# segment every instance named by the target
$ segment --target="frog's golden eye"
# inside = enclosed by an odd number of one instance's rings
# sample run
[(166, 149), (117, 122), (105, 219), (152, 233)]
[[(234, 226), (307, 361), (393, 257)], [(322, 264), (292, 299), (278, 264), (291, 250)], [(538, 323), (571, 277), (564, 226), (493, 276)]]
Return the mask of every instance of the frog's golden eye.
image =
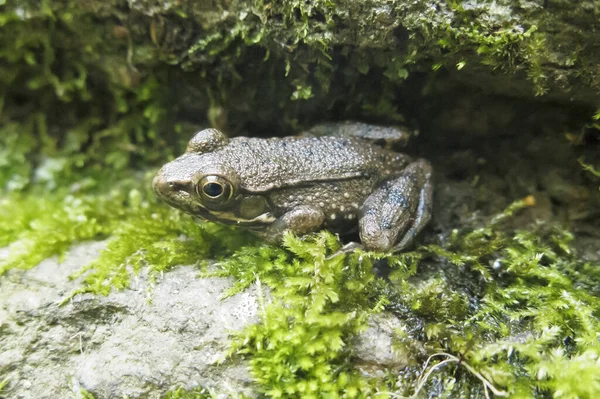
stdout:
[(197, 187), (198, 194), (203, 200), (217, 204), (226, 202), (233, 196), (233, 191), (231, 183), (222, 177), (214, 175), (210, 176), (206, 176), (201, 179)]

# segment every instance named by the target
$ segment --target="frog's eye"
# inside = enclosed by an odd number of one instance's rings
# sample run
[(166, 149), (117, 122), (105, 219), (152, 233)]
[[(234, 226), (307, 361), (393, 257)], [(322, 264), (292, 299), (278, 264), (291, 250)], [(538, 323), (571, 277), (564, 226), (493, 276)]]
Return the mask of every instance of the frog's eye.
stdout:
[(214, 176), (206, 176), (201, 179), (197, 187), (198, 194), (203, 200), (214, 203), (223, 203), (229, 200), (233, 196), (233, 191), (231, 183), (222, 177), (212, 175)]
[(217, 198), (222, 195), (224, 190), (222, 185), (218, 183), (214, 182), (210, 182), (205, 184), (204, 183), (203, 190), (204, 194), (212, 198)]

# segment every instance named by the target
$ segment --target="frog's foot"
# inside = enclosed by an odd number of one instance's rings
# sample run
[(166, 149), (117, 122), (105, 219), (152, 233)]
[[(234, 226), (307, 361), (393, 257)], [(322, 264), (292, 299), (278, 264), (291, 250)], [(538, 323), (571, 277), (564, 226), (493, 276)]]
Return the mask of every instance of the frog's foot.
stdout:
[(383, 184), (368, 197), (361, 209), (361, 215), (359, 221), (359, 229), (361, 240), (366, 249), (383, 252), (394, 251), (400, 251), (409, 245), (414, 237), (422, 230), (431, 217), (432, 189), (431, 178), (432, 172), (430, 164), (424, 160), (417, 160), (407, 166), (400, 176)]
[(363, 250), (364, 246), (360, 243), (354, 242), (349, 242), (339, 249), (332, 254), (325, 258), (328, 260), (340, 255), (343, 255), (354, 252), (357, 250)]
[(253, 231), (253, 233), (271, 243), (276, 244), (280, 243), (286, 230), (297, 235), (303, 235), (317, 230), (324, 223), (325, 216), (321, 210), (310, 206), (299, 206), (281, 216), (264, 230)]
[(409, 132), (398, 127), (390, 126), (382, 126), (367, 124), (359, 122), (346, 121), (348, 122), (328, 123), (317, 125), (302, 134), (304, 136), (311, 136), (316, 137), (327, 136), (350, 137), (358, 138), (372, 142), (382, 142), (391, 145), (397, 145), (404, 146), (408, 141), (410, 136)]

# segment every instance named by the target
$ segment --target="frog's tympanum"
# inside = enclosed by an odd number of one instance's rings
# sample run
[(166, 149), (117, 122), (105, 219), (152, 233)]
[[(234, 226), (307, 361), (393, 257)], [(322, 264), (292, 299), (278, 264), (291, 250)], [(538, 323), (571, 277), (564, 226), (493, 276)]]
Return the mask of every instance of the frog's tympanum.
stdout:
[(211, 221), (242, 226), (271, 242), (279, 242), (285, 230), (301, 235), (323, 228), (342, 233), (349, 233), (358, 229), (363, 246), (369, 250), (386, 251), (403, 249), (430, 219), (432, 192), (430, 164), (424, 160), (412, 160), (409, 156), (386, 149), (378, 144), (406, 140), (407, 134), (395, 128), (374, 126), (358, 123), (338, 123), (318, 126), (300, 136), (279, 138), (258, 138), (238, 137), (230, 139), (216, 129), (202, 130), (191, 139), (184, 154), (166, 165), (159, 171), (153, 182), (154, 189), (167, 203), (188, 213)]

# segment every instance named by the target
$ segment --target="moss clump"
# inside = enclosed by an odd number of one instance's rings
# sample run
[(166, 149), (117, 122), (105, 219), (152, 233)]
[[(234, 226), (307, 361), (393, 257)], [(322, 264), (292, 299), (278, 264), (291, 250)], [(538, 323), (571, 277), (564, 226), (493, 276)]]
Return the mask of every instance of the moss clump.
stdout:
[[(200, 388), (188, 390), (183, 389), (179, 388), (172, 391), (167, 392), (163, 397), (163, 399), (215, 399), (219, 397), (217, 393), (212, 390), (204, 388)], [(227, 396), (235, 399), (242, 399), (245, 397), (242, 395), (231, 395)]]
[(63, 255), (75, 241), (94, 239), (103, 234), (108, 234), (109, 221), (95, 218), (95, 212), (92, 208), (97, 205), (104, 205), (71, 196), (40, 198), (15, 194), (3, 199), (0, 203), (0, 222), (1, 246), (8, 246), (8, 256), (0, 262), (0, 275), (10, 269), (15, 268), (27, 269), (33, 267), (46, 258), (53, 255)]
[[(435, 72), (443, 66), (451, 70), (480, 70), (490, 68), (495, 74), (500, 73), (519, 76), (526, 76), (532, 84), (535, 95), (545, 95), (548, 91), (548, 75), (542, 66), (550, 50), (545, 41), (545, 33), (541, 32), (535, 24), (536, 19), (532, 19), (526, 24), (506, 11), (501, 15), (494, 15), (483, 5), (464, 5), (459, 1), (450, 1), (435, 7), (425, 3), (400, 6), (406, 18), (402, 20), (411, 40), (403, 68), (419, 70), (419, 66), (427, 59)], [(467, 73), (467, 79), (473, 75)]]
[(83, 276), (83, 287), (69, 296), (84, 292), (107, 295), (114, 288), (121, 289), (129, 286), (131, 274), (137, 274), (143, 267), (150, 274), (151, 282), (159, 274), (174, 266), (184, 264), (195, 264), (216, 254), (227, 256), (238, 248), (242, 242), (248, 242), (249, 238), (242, 232), (211, 224), (199, 224), (190, 217), (179, 212), (157, 204), (152, 192), (149, 200), (144, 200), (139, 191), (133, 190), (127, 194), (132, 201), (114, 225), (106, 248), (97, 259), (84, 267), (72, 277)]
[(59, 190), (50, 195), (37, 195), (35, 190), (27, 194), (15, 192), (0, 200), (0, 246), (7, 246), (8, 255), (0, 261), (0, 275), (13, 268), (27, 269), (35, 266), (43, 260), (54, 255), (63, 256), (74, 243), (91, 240), (108, 239), (107, 247), (97, 259), (72, 277), (83, 276), (83, 287), (72, 295), (83, 292), (107, 295), (111, 289), (128, 287), (131, 273), (138, 273), (142, 266), (147, 266), (152, 277), (175, 265), (196, 263), (217, 253), (226, 256), (240, 247), (241, 243), (248, 243), (254, 240), (241, 231), (210, 224), (199, 224), (190, 217), (160, 203), (150, 188), (152, 174), (125, 179), (108, 191), (91, 190), (71, 193), (65, 190)]
[[(548, 395), (561, 398), (596, 397), (600, 392), (599, 364), (600, 344), (598, 340), (600, 299), (595, 289), (583, 289), (582, 284), (589, 288), (598, 285), (598, 273), (585, 273), (598, 266), (578, 260), (569, 247), (572, 235), (558, 228), (547, 229), (541, 228), (506, 234), (492, 224), (487, 227), (465, 234), (457, 234), (447, 249), (431, 246), (422, 249), (445, 259), (447, 268), (435, 273), (426, 282), (436, 281), (436, 274), (444, 276), (443, 295), (440, 299), (444, 307), (444, 320), (439, 317), (439, 304), (433, 303), (423, 309), (422, 302), (431, 297), (427, 290), (421, 291), (422, 283), (414, 284), (399, 280), (398, 303), (411, 310), (406, 317), (417, 314), (421, 322), (416, 330), (399, 332), (400, 350), (409, 351), (414, 347), (426, 348), (431, 353), (450, 353), (471, 369), (469, 378), (476, 382), (473, 376), (505, 389), (510, 397), (544, 397)], [(465, 313), (465, 306), (455, 306), (465, 294), (469, 297), (469, 311)], [(459, 366), (457, 362), (443, 373), (441, 379), (449, 377)], [(429, 383), (429, 389), (439, 389), (440, 380)], [(458, 275), (469, 280), (455, 281), (450, 274)], [(443, 355), (440, 360), (447, 364), (451, 355)], [(468, 281), (472, 284), (479, 281), (480, 286), (470, 286)]]
[[(141, 162), (151, 162), (173, 156), (173, 148), (181, 145), (177, 137), (182, 125), (173, 122), (174, 109), (168, 106), (172, 91), (165, 83), (168, 79), (169, 67), (155, 68), (152, 74), (141, 74), (125, 55), (129, 45), (127, 29), (121, 31), (120, 26), (95, 24), (106, 14), (87, 9), (76, 2), (25, 2), (16, 5), (3, 3), (0, 8), (0, 26), (11, 33), (0, 38), (0, 112), (0, 192), (23, 191), (34, 185), (42, 192), (43, 188), (50, 191), (75, 185), (72, 189), (88, 189), (95, 185), (128, 178), (129, 168)], [(161, 145), (168, 141), (161, 135), (166, 131), (170, 132), (168, 142), (174, 146)]]
[(582, 157), (579, 161), (579, 162), (583, 168), (585, 170), (593, 175), (597, 177), (600, 177), (600, 170), (599, 170), (593, 165), (585, 163), (583, 158)]
[[(187, 390), (182, 388), (179, 388), (168, 392), (161, 397), (164, 399), (214, 399), (220, 397), (219, 395), (212, 390), (204, 388), (199, 388)], [(94, 395), (84, 389), (80, 389), (80, 394), (83, 399), (96, 399)], [(246, 397), (241, 394), (235, 394), (227, 396), (236, 399), (242, 399)]]
[(285, 239), (284, 249), (269, 247), (249, 247), (220, 264), (220, 275), (234, 275), (240, 288), (254, 282), (260, 287), (264, 284), (269, 288), (274, 300), (270, 304), (262, 303), (262, 321), (237, 334), (238, 338), (233, 342), (232, 353), (242, 354), (249, 359), (255, 380), (268, 397), (301, 397), (306, 398), (329, 397), (365, 397), (375, 392), (376, 383), (360, 375), (348, 361), (351, 354), (350, 339), (365, 327), (368, 315), (381, 309), (386, 300), (374, 288), (379, 284), (372, 272), (373, 256), (354, 254), (350, 256), (354, 261), (348, 262), (344, 254), (335, 254), (340, 248), (340, 242), (330, 233), (323, 232), (304, 240), (287, 235)]
[[(496, 7), (492, 13), (487, 2), (389, 2), (373, 0), (365, 6), (355, 2), (336, 4), (329, 1), (216, 1), (209, 4), (165, 2), (160, 7), (152, 2), (130, 3), (131, 10), (96, 0), (84, 3), (66, 0), (1, 5), (0, 26), (12, 33), (1, 38), (0, 100), (3, 126), (27, 135), (32, 139), (8, 140), (5, 148), (16, 148), (16, 153), (0, 157), (0, 179), (12, 189), (25, 186), (32, 178), (31, 163), (48, 165), (46, 170), (76, 179), (77, 171), (96, 167), (104, 171), (125, 168), (137, 162), (161, 160), (173, 146), (162, 146), (164, 140), (178, 142), (182, 119), (204, 125), (211, 123), (232, 132), (289, 132), (323, 119), (370, 118), (382, 123), (402, 121), (406, 104), (415, 103), (413, 84), (406, 93), (398, 93), (409, 77), (443, 67), (462, 70), (456, 77), (505, 94), (508, 89), (525, 96), (533, 90), (526, 85), (491, 84), (501, 73), (519, 80), (528, 77), (538, 95), (555, 86), (574, 87), (565, 99), (598, 89), (593, 61), (568, 60), (559, 69), (554, 63), (563, 58), (562, 47), (556, 46), (556, 27), (566, 24), (552, 13), (524, 15), (517, 6)], [(570, 29), (577, 51), (572, 57), (585, 56), (586, 38)], [(585, 16), (585, 6), (577, 6), (576, 20)], [(588, 75), (589, 85), (580, 81)]]

